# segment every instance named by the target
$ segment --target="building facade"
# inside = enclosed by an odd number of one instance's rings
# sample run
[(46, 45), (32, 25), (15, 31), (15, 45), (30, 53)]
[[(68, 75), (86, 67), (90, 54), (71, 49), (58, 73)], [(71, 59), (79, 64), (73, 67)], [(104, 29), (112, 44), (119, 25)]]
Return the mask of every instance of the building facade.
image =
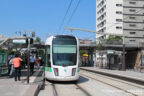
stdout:
[[(96, 5), (96, 31), (100, 33), (121, 34), (125, 37), (124, 41), (126, 44), (130, 44), (139, 45), (139, 43), (143, 43), (144, 41), (144, 0), (97, 0)], [(107, 38), (108, 36), (109, 35), (101, 34), (96, 34), (96, 40), (97, 42), (101, 42), (102, 40)]]
[[(103, 34), (96, 34), (96, 42), (101, 44), (102, 40), (107, 39), (109, 35), (104, 34), (106, 33), (113, 34), (122, 34), (124, 38), (123, 39), (123, 40), (126, 45), (135, 46), (139, 46), (139, 45), (143, 46), (144, 42), (144, 0), (97, 0), (96, 5), (96, 31), (100, 33), (105, 33)], [(97, 51), (96, 56), (96, 58), (106, 58), (106, 55), (108, 54), (104, 54), (101, 56), (99, 51)], [(126, 55), (128, 55), (127, 53)]]
[[(97, 0), (96, 5), (96, 31), (100, 33), (107, 33), (118, 34), (122, 34), (123, 32), (123, 0)], [(101, 40), (105, 39), (109, 36), (108, 35), (100, 34), (96, 34), (96, 40), (97, 42), (101, 42)]]
[(139, 44), (144, 42), (144, 0), (124, 0), (123, 5), (123, 32), (125, 37), (124, 42), (127, 44), (136, 45), (138, 46)]

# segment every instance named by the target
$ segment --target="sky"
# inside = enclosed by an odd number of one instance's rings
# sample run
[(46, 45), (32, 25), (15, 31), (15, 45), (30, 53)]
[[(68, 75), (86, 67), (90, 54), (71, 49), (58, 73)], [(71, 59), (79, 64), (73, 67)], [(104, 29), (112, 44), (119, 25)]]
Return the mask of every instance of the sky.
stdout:
[[(24, 34), (24, 30), (34, 30), (36, 34), (36, 36), (40, 37), (42, 41), (45, 41), (48, 36), (52, 35), (63, 34), (70, 35), (70, 31), (68, 30), (64, 30), (64, 27), (80, 28), (85, 29), (92, 30), (96, 30), (96, 0), (80, 0), (79, 6), (77, 8), (73, 16), (72, 15), (72, 14), (75, 9), (77, 4), (78, 4), (79, 0), (73, 0), (73, 1), (66, 17), (63, 23), (62, 22), (67, 10), (71, 0), (0, 0), (0, 34), (1, 34), (7, 37), (12, 36), (19, 36), (21, 35), (15, 32), (21, 32), (21, 34)], [(72, 32), (74, 36), (76, 36), (81, 39), (86, 39), (95, 40), (95, 35), (96, 34), (87, 32), (76, 30)], [(71, 19), (69, 23), (68, 22), (71, 16), (73, 17)], [(30, 32), (27, 31), (27, 33), (30, 37)]]

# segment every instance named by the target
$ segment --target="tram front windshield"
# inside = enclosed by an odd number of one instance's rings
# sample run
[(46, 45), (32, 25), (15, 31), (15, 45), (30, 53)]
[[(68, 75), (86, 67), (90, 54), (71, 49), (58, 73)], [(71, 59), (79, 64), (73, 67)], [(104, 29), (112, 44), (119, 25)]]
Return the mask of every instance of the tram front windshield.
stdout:
[(66, 37), (65, 38), (63, 37), (59, 38), (61, 37), (56, 37), (55, 39), (54, 37), (53, 44), (53, 65), (62, 66), (72, 66), (76, 65), (77, 55), (77, 46), (76, 39), (73, 37), (70, 38)]

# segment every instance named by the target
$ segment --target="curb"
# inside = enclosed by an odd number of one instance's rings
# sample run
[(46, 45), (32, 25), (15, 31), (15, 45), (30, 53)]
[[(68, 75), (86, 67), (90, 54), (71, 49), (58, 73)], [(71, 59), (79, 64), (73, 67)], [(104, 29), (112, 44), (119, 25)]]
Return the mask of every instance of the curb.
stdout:
[(85, 70), (91, 72), (97, 73), (103, 75), (116, 78), (119, 79), (120, 79), (131, 82), (142, 85), (144, 84), (144, 80), (138, 78), (127, 76), (122, 75), (118, 74), (114, 74), (100, 71), (88, 69), (84, 68), (80, 68), (81, 70)]
[[(30, 77), (33, 78), (31, 77), (36, 77), (34, 79), (31, 83), (29, 88), (28, 89), (28, 90), (24, 96), (38, 96), (39, 92), (39, 91), (43, 89), (43, 81), (41, 82), (38, 81), (42, 79), (38, 77), (40, 75), (41, 77), (41, 74), (43, 74), (42, 70), (43, 69), (40, 70), (32, 75), (35, 75)], [(38, 82), (38, 83), (37, 84), (37, 82)], [(42, 73), (41, 73), (41, 72), (42, 72)]]
[(27, 93), (24, 94), (24, 96), (37, 96), (39, 92), (40, 86), (38, 85), (29, 85), (31, 86), (27, 89), (29, 90), (25, 92)]

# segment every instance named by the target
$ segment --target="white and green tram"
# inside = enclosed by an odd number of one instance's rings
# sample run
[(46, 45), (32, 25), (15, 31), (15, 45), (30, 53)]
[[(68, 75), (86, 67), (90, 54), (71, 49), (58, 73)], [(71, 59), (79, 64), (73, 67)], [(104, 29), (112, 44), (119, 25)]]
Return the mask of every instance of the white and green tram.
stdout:
[(57, 36), (52, 36), (48, 38), (47, 39), (45, 43), (46, 47), (46, 56), (45, 73), (45, 78), (49, 80), (60, 81), (74, 81), (78, 80), (79, 76), (79, 43), (78, 38), (74, 37), (75, 36), (63, 35), (55, 35)]

